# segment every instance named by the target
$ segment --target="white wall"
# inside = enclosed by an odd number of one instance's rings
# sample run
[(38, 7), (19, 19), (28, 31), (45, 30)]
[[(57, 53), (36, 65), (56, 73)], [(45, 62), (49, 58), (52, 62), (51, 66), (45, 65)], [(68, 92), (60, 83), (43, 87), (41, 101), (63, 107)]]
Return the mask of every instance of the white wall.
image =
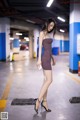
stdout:
[(69, 40), (69, 36), (68, 33), (63, 33), (56, 31), (56, 33), (54, 37), (55, 40)]

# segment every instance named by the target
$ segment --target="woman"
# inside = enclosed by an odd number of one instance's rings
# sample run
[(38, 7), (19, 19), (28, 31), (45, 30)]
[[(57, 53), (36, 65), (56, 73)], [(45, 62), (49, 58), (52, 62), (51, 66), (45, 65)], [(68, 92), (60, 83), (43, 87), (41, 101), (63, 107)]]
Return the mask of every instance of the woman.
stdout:
[[(45, 24), (45, 26), (44, 26), (42, 31), (40, 32), (39, 41), (39, 55), (38, 59), (37, 64), (38, 67), (42, 66), (43, 70), (44, 78), (44, 82), (41, 89), (40, 93), (37, 100), (36, 101), (34, 109), (35, 109), (36, 113), (38, 113), (38, 109), (41, 101), (41, 106), (45, 108), (44, 109), (48, 112), (52, 112), (50, 111), (52, 110), (48, 109), (47, 100), (47, 96), (48, 88), (52, 82), (52, 74), (51, 59), (52, 59), (54, 63), (54, 60), (52, 56), (52, 51), (51, 44), (53, 40), (53, 35), (54, 37), (56, 25), (54, 20), (52, 19), (48, 19), (48, 20)], [(42, 45), (44, 48), (44, 53), (42, 54), (41, 55), (42, 51)]]

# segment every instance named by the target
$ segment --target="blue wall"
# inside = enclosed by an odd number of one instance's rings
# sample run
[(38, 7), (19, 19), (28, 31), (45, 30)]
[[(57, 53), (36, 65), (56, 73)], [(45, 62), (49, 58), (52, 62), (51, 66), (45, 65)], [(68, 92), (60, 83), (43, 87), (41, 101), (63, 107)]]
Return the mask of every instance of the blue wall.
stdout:
[(4, 33), (0, 33), (0, 60), (6, 60), (6, 34)]
[(69, 52), (69, 41), (64, 41), (64, 52)]
[(69, 52), (69, 40), (64, 41), (66, 40), (54, 40), (52, 44), (52, 49), (58, 47), (61, 53), (62, 52)]
[(61, 53), (63, 49), (62, 48), (62, 40), (60, 40), (60, 51)]
[(63, 52), (69, 52), (69, 40), (63, 41), (64, 40), (60, 40), (60, 51)]

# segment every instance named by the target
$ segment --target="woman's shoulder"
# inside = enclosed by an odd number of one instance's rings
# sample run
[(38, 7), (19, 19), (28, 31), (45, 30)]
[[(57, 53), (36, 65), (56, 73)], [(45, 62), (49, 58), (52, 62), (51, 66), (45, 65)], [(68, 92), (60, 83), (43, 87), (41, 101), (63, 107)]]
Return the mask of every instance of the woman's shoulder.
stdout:
[(44, 35), (44, 31), (41, 31), (40, 34), (40, 35), (43, 39)]
[(44, 31), (41, 31), (40, 34), (43, 35), (44, 35)]

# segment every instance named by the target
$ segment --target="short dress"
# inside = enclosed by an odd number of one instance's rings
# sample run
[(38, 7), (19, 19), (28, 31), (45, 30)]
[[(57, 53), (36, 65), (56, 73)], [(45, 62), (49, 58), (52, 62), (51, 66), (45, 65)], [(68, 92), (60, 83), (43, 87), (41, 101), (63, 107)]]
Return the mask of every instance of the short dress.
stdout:
[(52, 50), (51, 44), (52, 44), (53, 39), (51, 38), (45, 38), (44, 40), (43, 38), (42, 45), (44, 49), (44, 51), (42, 55), (41, 56), (41, 64), (43, 69), (46, 70), (52, 70), (51, 62)]

